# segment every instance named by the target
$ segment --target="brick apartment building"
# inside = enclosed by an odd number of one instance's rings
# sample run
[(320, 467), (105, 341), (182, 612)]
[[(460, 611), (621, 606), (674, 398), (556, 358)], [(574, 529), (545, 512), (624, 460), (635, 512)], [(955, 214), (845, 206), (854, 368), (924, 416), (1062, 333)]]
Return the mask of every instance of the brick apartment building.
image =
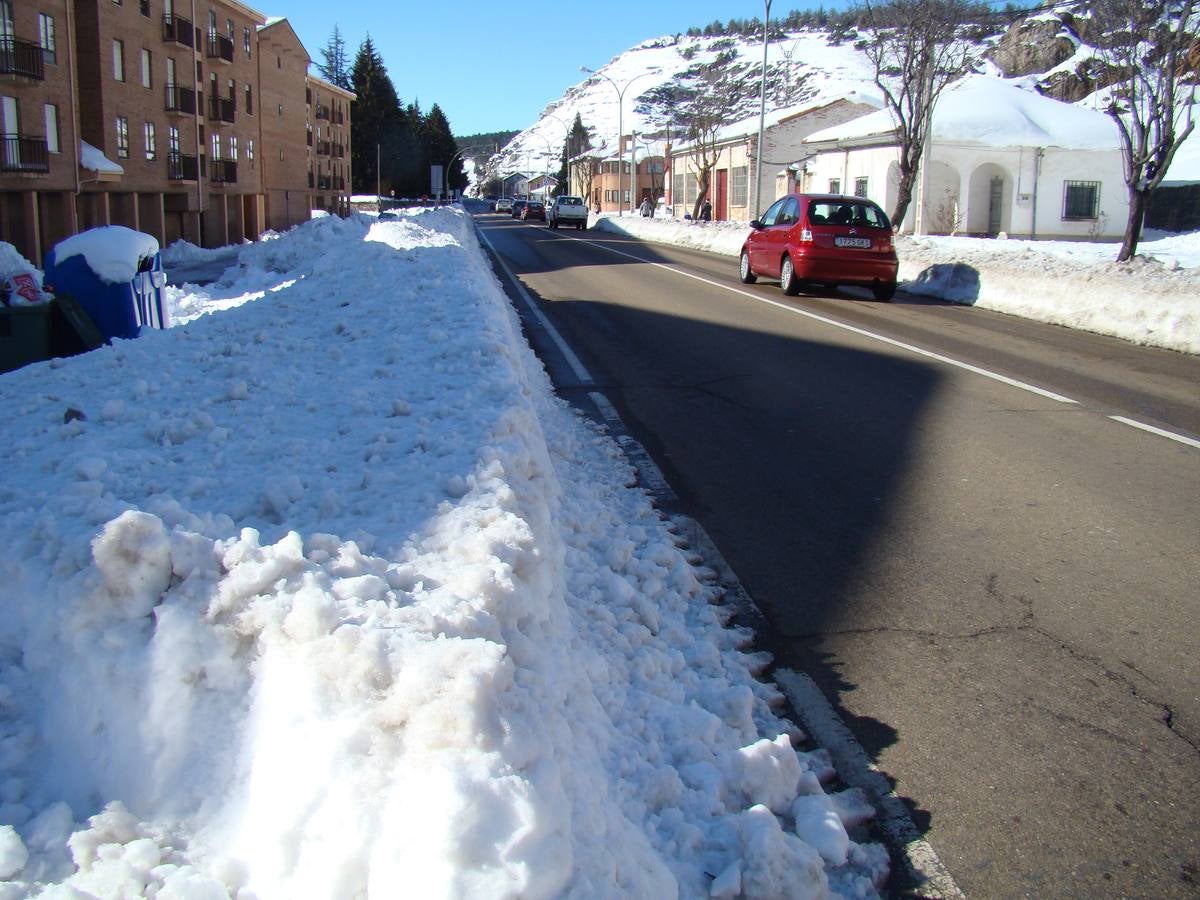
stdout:
[(120, 224), (154, 235), (164, 246), (180, 238), (208, 247), (254, 238), (267, 228), (282, 229), (308, 219), (312, 209), (348, 212), (350, 103), (353, 94), (308, 75), (309, 57), (285, 19), (271, 19), (233, 0), (0, 0), (0, 236), (39, 266), (47, 250), (68, 234), (101, 224)]

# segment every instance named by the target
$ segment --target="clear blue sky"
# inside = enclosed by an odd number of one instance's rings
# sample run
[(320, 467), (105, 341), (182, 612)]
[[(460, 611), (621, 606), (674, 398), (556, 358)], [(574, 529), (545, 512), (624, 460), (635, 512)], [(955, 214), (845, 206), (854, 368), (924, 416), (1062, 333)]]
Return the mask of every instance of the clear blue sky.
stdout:
[[(320, 52), (337, 24), (345, 40), (350, 61), (369, 32), (404, 103), (419, 99), (422, 109), (439, 104), (457, 135), (524, 128), (533, 123), (545, 105), (584, 77), (579, 66), (598, 68), (620, 53), (646, 39), (706, 25), (716, 19), (763, 17), (764, 1), (672, 0), (537, 0), (452, 3), (372, 0), (339, 4), (321, 0), (282, 0), (277, 8), (250, 1), (251, 6), (268, 16), (287, 16), (315, 63), (323, 61)], [(772, 0), (772, 17), (822, 4), (805, 0)], [(846, 8), (846, 0), (830, 0), (822, 5), (829, 10)]]

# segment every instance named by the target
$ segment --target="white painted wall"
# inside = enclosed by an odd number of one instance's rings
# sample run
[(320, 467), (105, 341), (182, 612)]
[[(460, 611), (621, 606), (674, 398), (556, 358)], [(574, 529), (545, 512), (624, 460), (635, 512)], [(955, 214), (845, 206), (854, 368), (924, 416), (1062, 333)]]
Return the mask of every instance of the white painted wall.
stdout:
[[(933, 145), (926, 186), (927, 192), (921, 211), (923, 232), (933, 233), (987, 234), (991, 178), (1002, 178), (1000, 230), (1014, 237), (1117, 239), (1123, 235), (1128, 208), (1120, 151), (1073, 151), (1047, 147), (1037, 168), (1035, 148), (992, 148), (944, 143)], [(894, 147), (871, 147), (846, 150), (825, 150), (808, 162), (802, 187), (815, 192), (829, 191), (831, 179), (839, 179), (842, 193), (853, 193), (857, 177), (868, 178), (867, 195), (890, 214), (895, 206), (898, 150)], [(1100, 182), (1098, 219), (1074, 221), (1063, 219), (1065, 188), (1067, 181)], [(912, 234), (916, 224), (916, 197), (900, 230)]]

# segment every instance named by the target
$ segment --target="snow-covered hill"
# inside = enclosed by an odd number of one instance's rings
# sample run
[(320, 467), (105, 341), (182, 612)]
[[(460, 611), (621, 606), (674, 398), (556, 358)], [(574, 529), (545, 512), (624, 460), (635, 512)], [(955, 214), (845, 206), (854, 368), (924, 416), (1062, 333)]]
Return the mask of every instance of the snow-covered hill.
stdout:
[[(621, 54), (547, 104), (539, 119), (519, 133), (490, 161), (477, 160), (479, 180), (520, 171), (531, 174), (557, 171), (566, 134), (577, 113), (592, 137), (593, 147), (616, 150), (619, 126), (617, 86), (624, 89), (623, 132), (661, 131), (667, 122), (649, 117), (637, 99), (703, 65), (714, 65), (741, 87), (739, 100), (729, 111), (729, 123), (752, 116), (758, 111), (762, 45), (756, 37), (674, 35), (648, 40)], [(1111, 75), (1093, 45), (1102, 41), (1090, 19), (1074, 14), (1070, 4), (1051, 10), (1043, 10), (1010, 24), (1003, 19), (971, 28), (973, 70), (981, 74), (1006, 79), (1025, 89), (1093, 108), (1106, 97)], [(768, 44), (767, 111), (800, 104), (819, 104), (855, 91), (868, 97), (880, 95), (873, 81), (873, 69), (853, 32), (815, 29), (783, 33)]]

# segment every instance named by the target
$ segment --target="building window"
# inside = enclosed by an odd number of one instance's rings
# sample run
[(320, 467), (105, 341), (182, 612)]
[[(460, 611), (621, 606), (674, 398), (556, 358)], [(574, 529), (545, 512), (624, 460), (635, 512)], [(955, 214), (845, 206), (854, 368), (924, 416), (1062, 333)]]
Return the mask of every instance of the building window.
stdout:
[(152, 55), (150, 50), (142, 48), (141, 53), (141, 83), (144, 88), (152, 88)]
[(281, 69), (281, 57), (277, 55), (277, 69)]
[(47, 148), (50, 153), (60, 153), (60, 135), (59, 130), (58, 107), (53, 104), (46, 104), (44, 107)]
[(39, 13), (39, 43), (43, 50), (43, 57), (45, 62), (53, 64), (57, 63), (56, 52), (55, 23), (52, 16)]
[(857, 177), (855, 181), (854, 196), (866, 198), (868, 195), (868, 177)]
[(743, 207), (747, 205), (748, 189), (748, 167), (742, 166), (740, 167), (734, 167), (732, 171), (732, 188), (731, 205)]
[(226, 35), (231, 42), (235, 39), (235, 26), (232, 18), (227, 18), (226, 25), (227, 26)]
[(177, 126), (173, 125), (169, 127), (169, 152), (176, 156), (180, 154), (180, 133)]
[(154, 122), (146, 122), (144, 125), (145, 156), (147, 160), (154, 160), (157, 154), (156, 135), (156, 130)]
[(221, 148), (220, 133), (215, 132), (211, 135), (212, 141), (212, 157), (213, 161), (221, 159)]
[(139, 11), (142, 16), (148, 18), (150, 17), (150, 5), (149, 0), (139, 0)]
[(1067, 181), (1064, 185), (1064, 202), (1062, 219), (1067, 220), (1094, 220), (1098, 218), (1098, 204), (1100, 189), (1100, 182)]
[(120, 82), (125, 82), (125, 72), (124, 49), (123, 41), (119, 39), (113, 39), (113, 70), (114, 78)]
[(244, 101), (245, 111), (247, 115), (252, 115), (253, 113), (252, 88), (250, 84), (246, 84), (244, 88)]
[(216, 35), (217, 30), (217, 16), (215, 10), (211, 9), (208, 12), (208, 33)]
[(829, 180), (829, 194), (841, 194), (841, 179), (834, 178)]
[(229, 158), (235, 162), (238, 158), (238, 140), (236, 136), (231, 136), (229, 139), (229, 151), (230, 155)]
[(124, 117), (117, 117), (116, 121), (117, 141), (117, 152), (118, 158), (129, 158), (129, 139), (128, 120)]
[(689, 177), (685, 176), (685, 204), (694, 205), (698, 198), (698, 183), (694, 177)]
[(279, 103), (278, 108), (278, 116), (282, 118), (283, 112), (283, 105)]
[(673, 203), (679, 203), (683, 202), (684, 192), (684, 177), (682, 173), (675, 173), (673, 176), (673, 182), (672, 199)]
[(247, 158), (250, 163), (254, 163), (255, 156), (254, 143), (253, 139), (248, 139), (247, 144)]
[(244, 27), (243, 32), (243, 41), (244, 51), (247, 58), (251, 58), (251, 32), (249, 27)]

